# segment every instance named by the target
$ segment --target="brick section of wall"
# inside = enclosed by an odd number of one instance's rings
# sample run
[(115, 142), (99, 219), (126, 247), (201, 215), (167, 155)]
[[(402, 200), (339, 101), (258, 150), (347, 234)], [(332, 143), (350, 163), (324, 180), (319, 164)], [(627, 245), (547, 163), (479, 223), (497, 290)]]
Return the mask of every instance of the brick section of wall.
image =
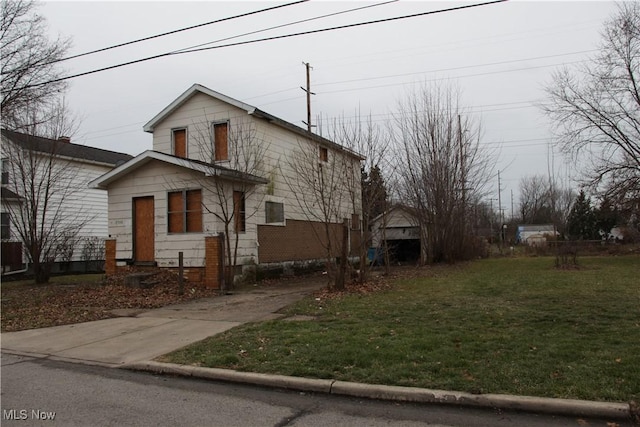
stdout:
[[(281, 226), (258, 225), (258, 239), (259, 245), (258, 254), (260, 263), (267, 263), (289, 261), (296, 261), (326, 258), (326, 234), (323, 223), (309, 221), (287, 220), (285, 228)], [(330, 224), (330, 229), (333, 253), (339, 257), (343, 224), (339, 223)]]
[(223, 238), (221, 234), (217, 236), (205, 236), (205, 258), (204, 283), (207, 288), (220, 289), (221, 285), (221, 270), (223, 266)]
[(105, 242), (105, 275), (108, 276), (114, 275), (117, 271), (116, 260), (116, 239), (106, 239)]

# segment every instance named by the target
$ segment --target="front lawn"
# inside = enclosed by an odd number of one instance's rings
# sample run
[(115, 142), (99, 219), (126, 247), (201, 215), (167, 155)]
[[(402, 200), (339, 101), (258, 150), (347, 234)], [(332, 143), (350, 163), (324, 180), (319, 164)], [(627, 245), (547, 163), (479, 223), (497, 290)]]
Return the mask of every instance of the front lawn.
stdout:
[(554, 268), (554, 259), (546, 257), (490, 259), (459, 266), (449, 266), (420, 269), (420, 277), (394, 281), (391, 290), (331, 298), (323, 292), (288, 309), (287, 314), (311, 316), (313, 320), (302, 321), (278, 320), (241, 326), (166, 356), (161, 360), (177, 363), (268, 373), (361, 382), (455, 390), (476, 393), (500, 393), (612, 401), (640, 400), (640, 256), (580, 258), (580, 269), (560, 270)]

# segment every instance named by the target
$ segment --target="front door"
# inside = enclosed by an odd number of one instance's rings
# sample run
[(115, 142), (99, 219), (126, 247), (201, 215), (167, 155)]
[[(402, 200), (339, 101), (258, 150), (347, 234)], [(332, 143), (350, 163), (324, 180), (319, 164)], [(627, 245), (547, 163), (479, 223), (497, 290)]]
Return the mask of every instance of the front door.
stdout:
[(151, 197), (133, 198), (133, 230), (134, 262), (154, 262), (154, 235), (155, 231), (154, 222), (154, 197), (150, 196)]

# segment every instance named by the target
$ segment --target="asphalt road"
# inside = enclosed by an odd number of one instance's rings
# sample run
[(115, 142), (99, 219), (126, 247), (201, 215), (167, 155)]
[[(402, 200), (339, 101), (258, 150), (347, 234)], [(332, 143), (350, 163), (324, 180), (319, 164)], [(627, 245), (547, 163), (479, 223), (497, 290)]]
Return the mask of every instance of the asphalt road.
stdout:
[[(2, 354), (1, 391), (2, 426), (40, 426), (276, 426), (419, 426), (607, 426), (607, 420), (592, 420), (432, 405), (402, 404), (269, 389), (258, 387), (161, 376), (123, 370)], [(622, 427), (632, 425), (619, 423), (614, 425)]]

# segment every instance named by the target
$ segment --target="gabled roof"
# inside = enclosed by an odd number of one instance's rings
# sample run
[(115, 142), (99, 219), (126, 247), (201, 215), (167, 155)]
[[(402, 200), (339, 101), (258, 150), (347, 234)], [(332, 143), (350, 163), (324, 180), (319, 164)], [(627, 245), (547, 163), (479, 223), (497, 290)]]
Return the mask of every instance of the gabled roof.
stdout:
[(370, 221), (372, 224), (378, 221), (386, 215), (390, 215), (392, 212), (397, 210), (405, 212), (411, 216), (415, 218), (417, 216), (416, 209), (409, 206), (405, 204), (399, 203), (395, 203), (386, 211), (378, 215)]
[(152, 161), (159, 161), (192, 170), (203, 174), (207, 177), (219, 177), (226, 180), (235, 181), (246, 182), (254, 184), (267, 184), (268, 180), (258, 176), (244, 173), (235, 170), (212, 164), (196, 160), (183, 158), (151, 150), (147, 150), (134, 158), (92, 181), (88, 185), (90, 188), (105, 189), (113, 182), (133, 171)]
[(53, 154), (60, 156), (86, 161), (96, 162), (114, 166), (127, 161), (133, 157), (128, 154), (91, 147), (47, 138), (30, 135), (13, 131), (2, 129), (1, 133), (3, 137), (9, 140), (22, 148), (45, 154)]
[(202, 93), (245, 111), (250, 115), (267, 120), (275, 125), (288, 130), (301, 136), (308, 138), (326, 146), (348, 154), (360, 160), (365, 160), (361, 155), (334, 142), (313, 133), (294, 124), (274, 116), (255, 107), (210, 89), (200, 84), (194, 84), (142, 127), (144, 131), (152, 133), (157, 125), (191, 98), (198, 93)]
[(198, 93), (202, 93), (246, 111), (248, 114), (252, 114), (256, 109), (256, 108), (215, 91), (199, 84), (194, 84), (166, 107), (146, 124), (143, 127), (143, 131), (153, 133), (155, 126), (163, 120), (186, 102), (193, 96)]

